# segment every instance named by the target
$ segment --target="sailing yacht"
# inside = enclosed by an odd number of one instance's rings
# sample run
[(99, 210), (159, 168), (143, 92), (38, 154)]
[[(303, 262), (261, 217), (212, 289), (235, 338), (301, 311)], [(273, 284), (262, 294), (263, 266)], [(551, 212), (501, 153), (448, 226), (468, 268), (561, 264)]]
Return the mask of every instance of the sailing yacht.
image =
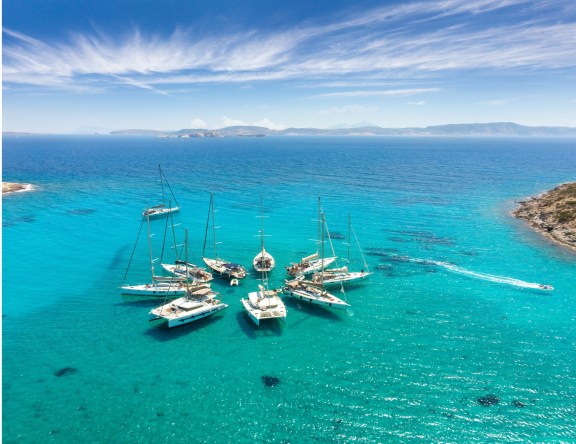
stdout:
[[(170, 186), (162, 169), (160, 165), (158, 165), (162, 190), (162, 203), (146, 209), (143, 212), (143, 217), (158, 218), (169, 214), (178, 212), (180, 210), (178, 204)], [(167, 200), (165, 194), (164, 183), (168, 188), (177, 206), (173, 207), (172, 208), (170, 200)]]
[[(167, 278), (154, 275), (154, 260), (152, 254), (152, 250), (150, 226), (150, 217), (147, 215), (148, 237), (148, 245), (151, 276), (151, 283), (135, 285), (126, 285), (123, 283), (121, 287), (121, 293), (126, 295), (143, 296), (179, 297), (186, 294), (186, 287), (183, 279), (176, 277)], [(131, 259), (125, 272), (124, 283), (130, 267)], [(134, 246), (134, 250), (138, 242), (138, 237)]]
[[(217, 245), (216, 238), (216, 228), (214, 218), (214, 209), (213, 194), (211, 194), (210, 203), (207, 220), (205, 237), (203, 251), (203, 260), (208, 267), (221, 276), (230, 279), (242, 279), (247, 276), (245, 269), (242, 265), (225, 260), (218, 257), (216, 245)], [(207, 258), (205, 254), (206, 252), (206, 245), (210, 220), (211, 218), (212, 222), (213, 240), (214, 254), (215, 258)]]
[[(287, 273), (294, 277), (307, 275), (323, 269), (329, 266), (336, 260), (336, 256), (328, 257), (321, 256), (317, 252), (301, 259), (300, 262), (286, 267)], [(323, 228), (320, 218), (321, 214), (321, 202), (319, 196), (318, 201), (318, 241), (320, 238), (320, 232)]]
[[(345, 310), (351, 305), (325, 290), (323, 279), (318, 282), (308, 281), (301, 276), (291, 281), (286, 281), (286, 285), (282, 289), (282, 293), (287, 296), (306, 302), (313, 304), (320, 305), (336, 309), (341, 309)], [(324, 228), (325, 222), (324, 213), (321, 213), (322, 227), (321, 243), (322, 245), (322, 257), (324, 257)], [(344, 292), (343, 287), (341, 292)]]
[(180, 298), (164, 304), (155, 308), (149, 312), (149, 320), (153, 321), (162, 319), (166, 321), (169, 328), (186, 324), (215, 314), (229, 307), (219, 299), (219, 293), (215, 292), (211, 289), (209, 284), (189, 285), (187, 294)]
[(261, 197), (261, 250), (254, 258), (252, 263), (255, 270), (259, 272), (269, 272), (276, 266), (275, 260), (271, 254), (267, 252), (264, 246), (264, 222), (263, 201), (262, 194)]
[[(353, 234), (359, 251), (362, 257), (363, 263), (363, 268), (359, 271), (349, 271), (348, 265), (340, 268), (326, 269), (321, 273), (315, 273), (312, 278), (313, 283), (322, 281), (325, 286), (338, 285), (354, 283), (365, 280), (372, 274), (370, 271), (361, 248), (356, 234), (351, 226), (351, 219), (349, 214), (348, 216), (348, 251), (347, 262), (350, 263), (350, 258), (351, 234)], [(333, 245), (329, 236), (332, 250), (333, 251)]]
[[(185, 260), (177, 259), (174, 264), (166, 264), (162, 263), (161, 266), (168, 272), (187, 281), (190, 281), (196, 283), (206, 283), (212, 280), (213, 278), (212, 274), (204, 269), (188, 261), (188, 231), (185, 229), (185, 241), (184, 245), (185, 251)], [(177, 248), (175, 244), (173, 248)]]

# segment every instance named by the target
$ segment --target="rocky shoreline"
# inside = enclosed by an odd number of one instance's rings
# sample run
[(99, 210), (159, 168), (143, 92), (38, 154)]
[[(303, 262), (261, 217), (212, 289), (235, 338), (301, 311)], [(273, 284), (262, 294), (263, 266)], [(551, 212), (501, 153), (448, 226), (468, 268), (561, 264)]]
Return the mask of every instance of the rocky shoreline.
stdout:
[(33, 186), (30, 184), (22, 183), (2, 182), (2, 194), (12, 193), (17, 192), (29, 191), (33, 189)]
[(520, 206), (514, 211), (513, 215), (518, 218), (527, 220), (531, 227), (551, 239), (576, 251), (576, 182), (563, 184), (547, 192), (526, 201), (519, 202)]

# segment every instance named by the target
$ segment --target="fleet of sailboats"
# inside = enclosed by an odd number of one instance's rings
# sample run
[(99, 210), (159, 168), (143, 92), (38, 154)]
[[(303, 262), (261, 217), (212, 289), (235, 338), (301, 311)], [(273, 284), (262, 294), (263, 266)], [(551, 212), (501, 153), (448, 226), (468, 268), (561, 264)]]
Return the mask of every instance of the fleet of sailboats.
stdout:
[[(265, 248), (263, 196), (260, 196), (260, 250), (252, 262), (255, 271), (260, 274), (258, 289), (250, 292), (241, 302), (248, 316), (254, 324), (260, 325), (261, 321), (275, 319), (286, 320), (287, 312), (282, 295), (305, 302), (335, 309), (346, 310), (350, 305), (345, 299), (343, 284), (364, 280), (371, 274), (348, 216), (348, 248), (347, 265), (339, 268), (326, 268), (337, 260), (320, 201), (318, 197), (318, 242), (320, 246), (315, 253), (303, 258), (299, 263), (286, 267), (287, 273), (295, 278), (286, 281), (284, 286), (277, 290), (269, 288), (268, 274), (275, 266), (275, 259)], [(165, 298), (164, 303), (148, 312), (150, 321), (164, 320), (169, 328), (189, 323), (216, 314), (229, 306), (221, 301), (221, 294), (211, 289), (212, 274), (204, 268), (196, 265), (188, 260), (188, 230), (185, 231), (184, 254), (177, 252), (175, 263), (160, 263), (169, 276), (155, 276), (152, 249), (151, 219), (180, 211), (178, 206), (172, 207), (169, 199), (164, 203), (146, 210), (139, 234), (145, 221), (147, 225), (148, 251), (152, 282), (145, 284), (121, 286), (123, 294), (146, 296), (161, 296)], [(211, 193), (202, 256), (204, 263), (215, 273), (236, 283), (247, 275), (242, 265), (219, 258), (217, 250), (214, 197)], [(353, 237), (362, 257), (363, 267), (360, 271), (349, 271), (350, 249)], [(214, 258), (206, 257), (210, 227), (212, 231)], [(325, 289), (332, 285), (340, 285), (343, 296), (339, 297)], [(326, 233), (330, 241), (331, 256), (326, 257), (325, 238)], [(164, 200), (164, 183), (170, 188), (159, 165)], [(136, 247), (136, 244), (125, 275), (125, 282)], [(181, 246), (177, 246), (172, 222), (175, 250)]]

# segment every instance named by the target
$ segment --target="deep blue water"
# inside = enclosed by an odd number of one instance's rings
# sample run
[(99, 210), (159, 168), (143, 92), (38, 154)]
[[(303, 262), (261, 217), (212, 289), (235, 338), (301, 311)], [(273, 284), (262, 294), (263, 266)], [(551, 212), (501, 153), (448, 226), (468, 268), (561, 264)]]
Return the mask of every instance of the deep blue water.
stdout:
[[(422, 440), (426, 442), (515, 441), (575, 441), (576, 433), (576, 255), (551, 243), (509, 215), (516, 201), (576, 179), (576, 139), (552, 138), (289, 138), (166, 139), (104, 136), (78, 137), (49, 136), (3, 138), (3, 180), (34, 183), (36, 191), (3, 196), (2, 245), (3, 440), (8, 443), (69, 442), (370, 442)], [(119, 291), (141, 222), (141, 210), (160, 201), (157, 165), (161, 163), (182, 209), (176, 217), (178, 237), (189, 228), (191, 260), (200, 262), (210, 192), (214, 192), (220, 256), (249, 265), (259, 249), (259, 198), (263, 193), (266, 213), (266, 245), (279, 264), (270, 277), (274, 287), (284, 282), (283, 266), (315, 250), (317, 198), (320, 194), (330, 230), (346, 236), (348, 212), (372, 272), (370, 281), (345, 292), (352, 309), (344, 314), (287, 301), (288, 321), (254, 328), (239, 301), (258, 284), (252, 274), (236, 288), (218, 280), (213, 285), (231, 307), (215, 317), (175, 329), (148, 323), (147, 312), (160, 301), (120, 296)], [(144, 282), (150, 273), (145, 242), (140, 241), (128, 277), (131, 282)], [(166, 220), (152, 222), (154, 254), (160, 255)], [(553, 284), (553, 293), (523, 287), (522, 282)], [(477, 398), (490, 395), (499, 397), (499, 404), (483, 407)], [(268, 388), (261, 382), (264, 375), (279, 377), (280, 384)], [(333, 241), (337, 255), (347, 255), (341, 239)], [(361, 267), (358, 254), (353, 250), (353, 265)], [(500, 277), (520, 280), (518, 286)]]

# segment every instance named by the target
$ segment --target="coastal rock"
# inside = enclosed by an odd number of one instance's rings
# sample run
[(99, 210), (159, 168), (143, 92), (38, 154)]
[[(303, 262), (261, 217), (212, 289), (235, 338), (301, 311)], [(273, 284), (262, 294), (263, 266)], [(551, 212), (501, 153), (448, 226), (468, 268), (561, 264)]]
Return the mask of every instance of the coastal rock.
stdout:
[(32, 189), (32, 187), (30, 184), (22, 183), (2, 182), (2, 194), (24, 191), (26, 191)]
[(481, 405), (485, 406), (489, 406), (498, 404), (500, 400), (497, 396), (493, 395), (489, 395), (481, 397), (480, 396), (477, 400)]
[(559, 186), (537, 197), (524, 201), (519, 202), (519, 207), (514, 211), (513, 215), (518, 218), (526, 220), (535, 230), (560, 243), (576, 250), (576, 183), (568, 183)]
[(273, 387), (277, 385), (280, 381), (279, 377), (265, 375), (260, 377), (263, 383), (266, 387)]

